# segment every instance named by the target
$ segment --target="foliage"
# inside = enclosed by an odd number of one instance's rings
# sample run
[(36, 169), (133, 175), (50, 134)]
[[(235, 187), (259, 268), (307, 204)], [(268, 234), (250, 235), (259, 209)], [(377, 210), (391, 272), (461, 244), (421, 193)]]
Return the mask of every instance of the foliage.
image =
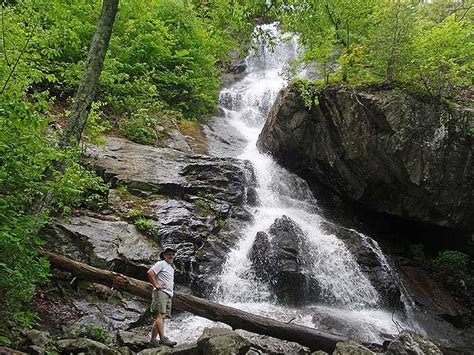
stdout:
[(103, 133), (111, 129), (112, 127), (109, 121), (105, 119), (102, 110), (105, 104), (99, 101), (97, 101), (92, 103), (90, 112), (88, 116), (84, 133), (84, 139), (98, 145), (106, 143), (105, 139), (101, 136)]
[(474, 53), (473, 31), (474, 27), (470, 22), (457, 20), (454, 14), (444, 19), (441, 23), (421, 30), (412, 42), (410, 48), (410, 61), (407, 70), (403, 72), (401, 77), (404, 82), (412, 81), (413, 84), (425, 89), (428, 94), (439, 99), (443, 97), (456, 97), (459, 91), (465, 91), (474, 81), (474, 65), (472, 53)]
[(432, 263), (435, 275), (444, 283), (452, 288), (456, 291), (462, 291), (467, 287), (474, 287), (474, 275), (472, 272), (472, 263), (468, 255), (458, 251), (450, 250), (445, 250), (447, 251), (440, 252), (438, 256), (434, 259)]
[(138, 220), (139, 219), (143, 219), (143, 212), (141, 209), (135, 208), (128, 211), (126, 217), (131, 220), (134, 221)]
[(100, 179), (77, 163), (78, 152), (57, 150), (55, 135), (48, 130), (49, 118), (44, 114), (50, 106), (44, 95), (37, 95), (31, 103), (25, 101), (12, 90), (3, 95), (0, 110), (0, 249), (0, 271), (3, 275), (0, 279), (0, 318), (3, 325), (8, 324), (27, 326), (35, 316), (29, 311), (36, 285), (46, 281), (48, 273), (48, 262), (37, 254), (37, 247), (43, 245), (37, 233), (50, 219), (51, 213), (68, 213), (72, 207), (77, 207), (85, 203), (87, 198), (85, 192), (92, 191), (102, 192), (105, 188)]
[(127, 185), (123, 184), (118, 184), (116, 187), (117, 192), (122, 195), (130, 195), (130, 192), (128, 190)]
[[(196, 119), (216, 110), (216, 100), (220, 83), (220, 72), (216, 64), (230, 61), (229, 52), (248, 40), (255, 16), (267, 10), (264, 2), (249, 0), (235, 2), (228, 0), (198, 1), (190, 2), (183, 0), (133, 0), (121, 2), (100, 80), (98, 98), (112, 112), (133, 119), (133, 114), (146, 110), (151, 113), (166, 109), (178, 110), (188, 119)], [(63, 97), (72, 95), (75, 91), (82, 73), (87, 52), (101, 6), (101, 0), (79, 0), (72, 3), (68, 0), (26, 0), (3, 5), (3, 34), (1, 42), (5, 63), (0, 66), (0, 79), (4, 82), (9, 75), (12, 64), (21, 53), (22, 58), (13, 76), (15, 81), (21, 82), (20, 91), (49, 89), (52, 94)]]
[(306, 107), (310, 109), (318, 105), (318, 98), (317, 93), (325, 86), (325, 82), (311, 80), (304, 78), (294, 79), (293, 82), (294, 86), (298, 92), (300, 97), (302, 98)]
[(134, 222), (136, 227), (141, 231), (151, 236), (157, 236), (158, 234), (158, 228), (149, 220), (145, 218), (141, 217)]
[(346, 82), (352, 85), (359, 85), (387, 83), (403, 87), (439, 99), (470, 99), (473, 80), (473, 40), (474, 26), (472, 20), (474, 8), (470, 2), (460, 3), (455, 6), (453, 1), (442, 0), (430, 2), (382, 0), (378, 1), (346, 0), (286, 0), (279, 17), (285, 28), (300, 35), (300, 39), (306, 50), (298, 64), (307, 63), (315, 63), (326, 82)]

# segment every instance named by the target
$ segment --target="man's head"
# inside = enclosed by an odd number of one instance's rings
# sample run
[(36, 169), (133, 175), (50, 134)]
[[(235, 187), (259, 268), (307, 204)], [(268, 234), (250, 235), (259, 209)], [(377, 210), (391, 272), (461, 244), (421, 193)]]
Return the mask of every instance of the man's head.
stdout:
[(166, 247), (160, 254), (160, 258), (163, 260), (164, 260), (169, 263), (172, 263), (176, 255), (176, 249), (170, 247)]

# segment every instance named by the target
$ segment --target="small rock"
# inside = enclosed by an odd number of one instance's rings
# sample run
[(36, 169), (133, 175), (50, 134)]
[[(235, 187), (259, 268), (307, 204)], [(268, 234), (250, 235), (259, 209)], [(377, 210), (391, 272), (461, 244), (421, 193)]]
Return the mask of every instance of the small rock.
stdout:
[(336, 344), (336, 348), (332, 355), (375, 355), (375, 353), (370, 350), (362, 345), (354, 341), (347, 341), (345, 342), (340, 342)]
[(119, 331), (117, 338), (119, 343), (120, 344), (128, 347), (135, 351), (139, 351), (144, 349), (148, 347), (150, 344), (150, 340), (149, 338), (132, 332), (126, 331)]
[(198, 340), (198, 347), (201, 352), (208, 355), (230, 355), (245, 354), (249, 351), (251, 346), (250, 342), (233, 331), (229, 329), (219, 328), (205, 328), (204, 332)]
[(49, 333), (47, 332), (40, 331), (35, 329), (32, 329), (25, 332), (26, 337), (28, 340), (30, 344), (38, 346), (43, 346), (48, 344), (52, 342), (52, 339)]

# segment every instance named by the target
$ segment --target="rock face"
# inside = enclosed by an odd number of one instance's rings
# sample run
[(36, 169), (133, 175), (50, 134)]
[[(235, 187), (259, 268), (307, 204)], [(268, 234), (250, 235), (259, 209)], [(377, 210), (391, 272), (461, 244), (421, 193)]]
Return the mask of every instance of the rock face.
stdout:
[(302, 230), (295, 222), (286, 216), (275, 220), (267, 232), (258, 232), (255, 241), (249, 254), (249, 258), (252, 262), (256, 274), (270, 285), (281, 302), (289, 304), (301, 304), (313, 301), (318, 299), (318, 284), (311, 271), (311, 264), (310, 256), (307, 252), (306, 241)]
[(145, 272), (158, 258), (162, 245), (174, 245), (178, 250), (175, 279), (178, 285), (191, 287), (198, 295), (211, 287), (226, 254), (236, 241), (242, 224), (251, 220), (251, 214), (243, 207), (249, 193), (247, 186), (252, 186), (250, 180), (253, 176), (250, 164), (231, 158), (222, 159), (208, 156), (192, 154), (169, 148), (160, 148), (136, 144), (124, 139), (108, 137), (106, 147), (89, 147), (89, 160), (115, 188), (109, 191), (108, 209), (106, 213), (92, 215), (80, 215), (69, 220), (57, 222), (55, 226), (43, 232), (48, 248), (98, 267), (110, 269), (138, 278), (145, 278)]
[(373, 92), (356, 92), (346, 89), (328, 88), (315, 95), (317, 103), (307, 110), (295, 84), (282, 91), (275, 103), (259, 138), (258, 145), (262, 150), (270, 152), (281, 163), (302, 176), (330, 187), (340, 196), (360, 203), (372, 209), (409, 219), (465, 230), (471, 230), (474, 217), (474, 183), (473, 136), (469, 133), (474, 124), (474, 110), (448, 109), (442, 105), (423, 101), (409, 95), (388, 90)]
[[(72, 218), (57, 221), (41, 233), (48, 249), (100, 268), (116, 271), (140, 279), (145, 279), (147, 269), (159, 260), (159, 254), (165, 244), (177, 248), (175, 280), (177, 289), (186, 292), (190, 289), (197, 295), (205, 294), (213, 285), (227, 254), (239, 237), (239, 232), (252, 217), (244, 207), (253, 173), (249, 164), (233, 158), (223, 159), (165, 148), (140, 145), (120, 138), (107, 137), (107, 146), (88, 148), (89, 160), (111, 185), (106, 208), (99, 213), (79, 209)], [(67, 297), (55, 297), (50, 293), (38, 304), (46, 306), (38, 310), (44, 315), (55, 319), (48, 309), (54, 309), (66, 314), (63, 326), (67, 327), (85, 324), (97, 324), (112, 332), (127, 329), (147, 318), (146, 311), (149, 305), (125, 294), (112, 293), (98, 285), (82, 282), (74, 284), (75, 292), (70, 289), (71, 276), (58, 273), (54, 277), (68, 293)]]

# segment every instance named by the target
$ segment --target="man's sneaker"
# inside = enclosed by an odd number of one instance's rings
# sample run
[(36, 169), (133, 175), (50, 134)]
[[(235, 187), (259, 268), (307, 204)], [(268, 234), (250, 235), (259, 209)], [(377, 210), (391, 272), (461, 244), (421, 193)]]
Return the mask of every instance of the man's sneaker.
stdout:
[(160, 345), (160, 341), (159, 341), (155, 338), (156, 339), (151, 339), (149, 344), (150, 344), (151, 347), (158, 347)]
[(162, 337), (160, 340), (160, 344), (168, 346), (173, 347), (178, 344), (177, 343), (177, 342), (172, 341), (166, 337)]

